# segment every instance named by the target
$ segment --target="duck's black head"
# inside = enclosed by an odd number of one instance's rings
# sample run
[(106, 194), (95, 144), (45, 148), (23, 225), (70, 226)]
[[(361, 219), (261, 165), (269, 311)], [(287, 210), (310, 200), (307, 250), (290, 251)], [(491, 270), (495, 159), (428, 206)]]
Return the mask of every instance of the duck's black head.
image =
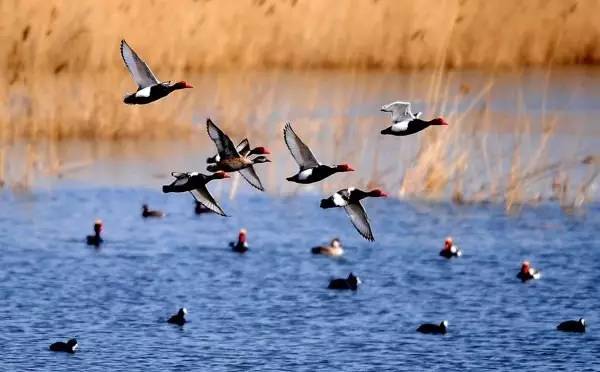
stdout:
[(77, 348), (78, 344), (77, 345), (77, 340), (73, 338), (67, 341), (67, 347), (72, 351), (73, 351)]
[(180, 308), (178, 312), (178, 316), (182, 318), (188, 313), (186, 308)]
[(351, 271), (347, 279), (347, 281), (353, 289), (355, 289), (359, 286), (358, 285), (362, 283), (359, 277), (354, 275)]
[(447, 320), (443, 320), (440, 324), (440, 330), (441, 328), (444, 332), (446, 331), (448, 326), (448, 322)]
[(581, 326), (585, 327), (586, 323), (585, 325), (585, 320), (584, 318), (580, 318), (578, 321)]
[(149, 208), (147, 204), (143, 204), (142, 207), (143, 211), (146, 212), (147, 212)]
[(101, 220), (96, 220), (93, 228), (96, 235), (100, 235), (101, 232), (103, 227), (103, 224)]

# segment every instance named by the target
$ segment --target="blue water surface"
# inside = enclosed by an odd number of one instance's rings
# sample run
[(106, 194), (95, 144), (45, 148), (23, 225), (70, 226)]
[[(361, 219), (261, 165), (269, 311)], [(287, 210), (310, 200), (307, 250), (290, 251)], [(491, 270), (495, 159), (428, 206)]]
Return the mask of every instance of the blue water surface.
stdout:
[[(369, 244), (356, 233), (342, 210), (320, 210), (317, 193), (284, 198), (248, 191), (231, 200), (217, 194), (230, 218), (213, 215), (194, 216), (191, 195), (162, 195), (158, 188), (105, 187), (60, 187), (20, 195), (0, 193), (0, 338), (3, 348), (0, 371), (101, 371), (124, 370), (165, 371), (277, 371), (490, 370), (573, 371), (598, 370), (600, 363), (600, 302), (598, 286), (600, 279), (600, 205), (592, 205), (577, 215), (566, 215), (554, 204), (527, 208), (508, 216), (501, 205), (458, 206), (373, 198), (366, 203), (377, 241)], [(336, 259), (310, 255), (310, 248), (339, 236), (346, 249), (344, 257)], [(344, 277), (352, 270), (364, 283), (356, 293), (326, 290), (331, 277)], [(103, 218), (105, 245), (96, 250), (83, 244), (95, 218)], [(243, 256), (230, 252), (227, 245), (241, 227), (247, 228), (251, 250)], [(523, 284), (514, 277), (525, 258), (544, 273), (539, 281)], [(420, 323), (449, 320), (449, 333), (443, 336), (422, 335), (414, 331)], [(586, 317), (588, 333), (566, 334), (554, 330), (559, 321)], [(437, 256), (446, 235), (452, 235), (465, 256), (449, 261)], [(49, 343), (76, 337), (80, 348), (75, 355), (49, 352)], [(143, 201), (168, 213), (165, 219), (145, 220), (139, 216)], [(189, 310), (189, 323), (181, 328), (164, 322), (183, 305)]]

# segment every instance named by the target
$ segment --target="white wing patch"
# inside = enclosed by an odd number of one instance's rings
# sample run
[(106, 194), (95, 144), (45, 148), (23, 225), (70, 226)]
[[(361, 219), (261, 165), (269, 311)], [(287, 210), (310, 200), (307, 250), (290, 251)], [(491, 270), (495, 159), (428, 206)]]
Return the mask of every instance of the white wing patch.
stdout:
[(307, 179), (312, 175), (313, 171), (313, 169), (307, 169), (300, 172), (299, 171), (298, 178), (299, 180), (303, 180), (303, 181)]
[(135, 96), (138, 97), (149, 97), (151, 92), (151, 87), (148, 87), (141, 89), (135, 93)]

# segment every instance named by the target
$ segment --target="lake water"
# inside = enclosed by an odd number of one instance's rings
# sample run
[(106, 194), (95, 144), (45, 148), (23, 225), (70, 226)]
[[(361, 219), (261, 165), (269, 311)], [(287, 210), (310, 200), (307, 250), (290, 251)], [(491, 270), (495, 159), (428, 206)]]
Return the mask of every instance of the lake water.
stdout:
[[(450, 204), (374, 199), (366, 202), (377, 242), (370, 243), (357, 236), (342, 210), (320, 210), (318, 192), (277, 198), (242, 187), (237, 199), (229, 200), (224, 192), (215, 192), (231, 218), (210, 215), (194, 216), (191, 195), (162, 195), (157, 187), (98, 186), (63, 181), (49, 189), (36, 189), (30, 194), (0, 193), (0, 298), (0, 337), (3, 347), (0, 370), (79, 371), (134, 370), (286, 371), (477, 370), (598, 370), (600, 343), (600, 249), (600, 205), (594, 204), (574, 215), (565, 215), (556, 205), (544, 204), (510, 216), (498, 205), (454, 206)], [(310, 248), (340, 236), (347, 252), (337, 259), (310, 255)], [(351, 270), (364, 281), (356, 293), (326, 290), (331, 277), (345, 277)], [(105, 244), (99, 250), (85, 245), (84, 239), (97, 217), (104, 219)], [(245, 256), (231, 252), (227, 246), (242, 226), (248, 229), (251, 249)], [(515, 276), (524, 258), (543, 271), (541, 280), (523, 284)], [(558, 322), (581, 317), (588, 321), (588, 332), (580, 335), (556, 332)], [(443, 336), (423, 335), (414, 331), (420, 323), (449, 320), (449, 333)], [(465, 256), (449, 261), (437, 256), (446, 235), (452, 235)], [(47, 351), (51, 342), (77, 337), (80, 349), (73, 355)], [(143, 201), (168, 213), (165, 219), (143, 220), (139, 212)], [(189, 323), (182, 328), (164, 322), (183, 305), (189, 310)]]

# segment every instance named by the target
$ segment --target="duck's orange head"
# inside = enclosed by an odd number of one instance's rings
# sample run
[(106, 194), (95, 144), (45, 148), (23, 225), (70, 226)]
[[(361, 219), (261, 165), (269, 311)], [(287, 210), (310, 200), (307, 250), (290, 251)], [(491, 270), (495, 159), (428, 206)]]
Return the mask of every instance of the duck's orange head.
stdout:
[(529, 261), (523, 261), (521, 268), (521, 272), (525, 273), (529, 272), (530, 268), (530, 264)]
[(445, 240), (444, 245), (444, 249), (448, 250), (451, 249), (452, 245), (453, 245), (453, 241), (452, 237), (448, 236)]
[(431, 121), (431, 125), (449, 125), (443, 118), (439, 117), (440, 118), (436, 118)]
[(247, 232), (247, 230), (243, 228), (239, 230), (238, 240), (241, 244), (242, 243), (246, 242)]
[(95, 221), (94, 226), (94, 230), (98, 235), (102, 230), (103, 226), (103, 222), (99, 219)]
[(347, 172), (354, 171), (354, 169), (348, 164), (341, 164), (336, 166), (336, 170), (339, 172)]

